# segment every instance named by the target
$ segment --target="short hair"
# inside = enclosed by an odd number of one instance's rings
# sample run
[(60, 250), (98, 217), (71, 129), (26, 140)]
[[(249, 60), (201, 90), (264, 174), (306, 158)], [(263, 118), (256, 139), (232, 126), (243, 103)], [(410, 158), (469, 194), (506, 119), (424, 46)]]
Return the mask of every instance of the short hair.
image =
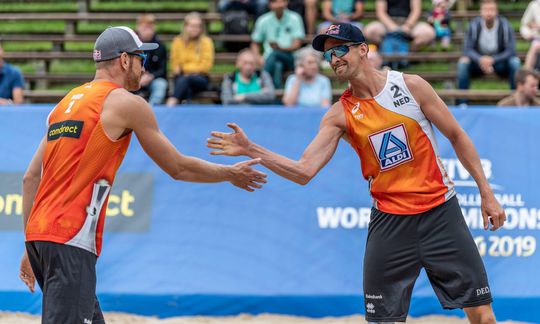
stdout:
[(97, 70), (102, 69), (106, 69), (112, 66), (115, 61), (118, 58), (114, 58), (114, 59), (97, 62), (95, 62), (96, 71)]
[(256, 56), (255, 52), (250, 48), (248, 47), (249, 48), (245, 48), (241, 50), (240, 50), (236, 58), (237, 58), (238, 61), (238, 58), (245, 54), (249, 54), (253, 56)]
[(143, 23), (154, 24), (155, 22), (155, 16), (152, 14), (143, 14), (137, 17), (137, 24), (145, 24)]
[(527, 77), (527, 76), (531, 76), (536, 79), (540, 81), (540, 73), (534, 70), (526, 68), (522, 68), (517, 71), (515, 75), (515, 83), (518, 84), (524, 84)]
[(315, 50), (310, 46), (306, 46), (298, 50), (295, 55), (295, 66), (297, 66), (303, 64), (306, 58), (310, 55), (316, 58), (318, 64), (321, 64), (320, 63), (322, 59), (322, 53)]
[(497, 5), (497, 1), (495, 0), (481, 0), (480, 5), (481, 6), (485, 4), (493, 4)]

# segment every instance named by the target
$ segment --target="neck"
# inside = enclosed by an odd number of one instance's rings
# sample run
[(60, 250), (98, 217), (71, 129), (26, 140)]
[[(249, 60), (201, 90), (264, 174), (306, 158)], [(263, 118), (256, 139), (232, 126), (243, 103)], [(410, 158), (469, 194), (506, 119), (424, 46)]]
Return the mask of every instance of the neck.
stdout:
[(530, 100), (528, 100), (528, 98), (519, 91), (516, 91), (515, 94), (516, 104), (519, 106), (529, 106), (530, 104)]
[(125, 88), (125, 80), (122, 73), (115, 73), (115, 71), (113, 71), (105, 69), (99, 69), (97, 70), (96, 71), (95, 76), (93, 81), (107, 81), (115, 83)]
[(486, 27), (490, 29), (494, 26), (495, 23), (495, 19), (491, 21), (485, 21)]
[(372, 98), (381, 92), (384, 87), (386, 83), (387, 75), (387, 71), (379, 71), (375, 69), (370, 66), (366, 66), (363, 70), (358, 73), (355, 78), (349, 80), (351, 87), (352, 94), (356, 97), (361, 98)]
[(284, 10), (280, 10), (282, 11), (276, 11), (274, 12), (277, 18), (280, 19), (281, 19), (284, 13)]
[(251, 79), (252, 75), (246, 75), (240, 72), (239, 74), (240, 78), (243, 82), (249, 82)]

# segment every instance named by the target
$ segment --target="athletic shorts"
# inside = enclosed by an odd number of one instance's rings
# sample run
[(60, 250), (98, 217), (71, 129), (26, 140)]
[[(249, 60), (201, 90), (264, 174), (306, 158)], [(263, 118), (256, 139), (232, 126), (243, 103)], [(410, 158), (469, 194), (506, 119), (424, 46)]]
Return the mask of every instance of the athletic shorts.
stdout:
[(473, 307), (492, 303), (492, 299), (485, 269), (474, 240), (466, 224), (456, 197), (429, 211), (415, 215), (392, 215), (372, 208), (364, 262), (364, 293), (366, 320), (376, 322), (404, 322), (407, 316), (414, 284), (422, 268), (424, 268), (431, 284), (443, 308), (448, 309)]
[(42, 324), (74, 323), (87, 324), (100, 324), (105, 323), (95, 292), (96, 288), (96, 274), (95, 267), (97, 259), (96, 255), (83, 249), (67, 245), (50, 242), (38, 241), (26, 242), (26, 249), (33, 272), (39, 285), (43, 292), (42, 319)]

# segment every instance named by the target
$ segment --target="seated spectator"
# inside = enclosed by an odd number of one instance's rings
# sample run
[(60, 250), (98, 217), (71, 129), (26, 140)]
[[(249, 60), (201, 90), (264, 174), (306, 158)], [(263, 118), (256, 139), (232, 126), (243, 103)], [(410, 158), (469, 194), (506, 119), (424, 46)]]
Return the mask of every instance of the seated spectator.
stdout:
[[(252, 40), (251, 47), (253, 51), (258, 57), (258, 62), (261, 66), (264, 62), (264, 68), (272, 77), (275, 88), (281, 88), (282, 84), (283, 72), (294, 70), (294, 59), (293, 52), (300, 48), (305, 35), (301, 17), (296, 13), (287, 8), (287, 0), (270, 0), (269, 4), (271, 11), (258, 18), (251, 36)], [(264, 60), (260, 55), (260, 43), (264, 48)]]
[(319, 67), (321, 59), (320, 53), (309, 47), (305, 47), (298, 51), (296, 61), (295, 73), (290, 75), (287, 79), (282, 101), (284, 105), (289, 106), (320, 107), (329, 107), (332, 99), (332, 90), (329, 78), (319, 73)]
[(387, 33), (395, 33), (397, 32), (405, 34), (413, 41), (412, 46), (416, 48), (429, 44), (435, 39), (435, 30), (427, 23), (418, 21), (422, 13), (422, 0), (412, 0), (408, 1), (402, 0), (376, 0), (376, 14), (378, 21), (371, 22), (365, 27), (364, 32), (367, 39), (373, 43), (379, 44)]
[(271, 104), (275, 99), (275, 92), (272, 80), (270, 76), (266, 71), (257, 69), (257, 59), (255, 54), (249, 49), (244, 49), (238, 54), (236, 62), (236, 71), (226, 75), (222, 81), (221, 94), (221, 100), (224, 105), (235, 104)]
[(435, 31), (436, 38), (441, 40), (441, 45), (444, 49), (448, 49), (450, 45), (451, 37), (450, 23), (449, 4), (448, 0), (432, 0), (433, 8), (429, 17), (428, 16), (428, 21), (433, 27)]
[(524, 39), (531, 42), (531, 45), (527, 53), (525, 63), (525, 67), (538, 70), (540, 70), (540, 61), (539, 57), (540, 53), (540, 0), (532, 0), (529, 4), (521, 20), (520, 33)]
[(302, 17), (303, 17), (303, 21), (306, 33), (311, 35), (315, 33), (315, 26), (317, 18), (317, 10), (318, 12), (317, 4), (317, 0), (289, 0), (288, 9), (289, 9), (297, 13)]
[(18, 104), (22, 104), (24, 100), (24, 80), (22, 74), (18, 68), (4, 61), (3, 56), (4, 52), (0, 42), (0, 105)]
[(209, 83), (208, 74), (214, 63), (214, 46), (213, 41), (205, 34), (202, 17), (199, 13), (193, 12), (185, 17), (184, 27), (181, 35), (174, 38), (171, 47), (171, 53), (170, 62), (174, 79), (174, 85), (173, 96), (167, 99), (167, 106), (172, 106), (185, 101), (190, 101), (197, 92), (207, 90)]
[(357, 21), (362, 17), (364, 10), (364, 5), (363, 0), (323, 0), (322, 5), (322, 17), (327, 20), (319, 25), (317, 34), (323, 34), (331, 24), (343, 22), (352, 24), (361, 29), (363, 27), (361, 23)]
[(155, 32), (155, 19), (154, 15), (148, 14), (144, 14), (138, 17), (136, 27), (136, 31), (142, 41), (147, 42), (158, 43), (159, 47), (157, 49), (145, 52), (147, 55), (147, 59), (145, 65), (145, 71), (142, 76), (140, 81), (141, 87), (137, 94), (145, 96), (147, 95), (148, 101), (151, 105), (156, 105), (163, 104), (166, 97), (168, 84), (166, 72), (167, 55), (165, 46), (157, 36)]
[[(488, 75), (494, 73), (508, 78), (511, 89), (515, 89), (515, 73), (520, 67), (520, 61), (516, 54), (516, 47), (513, 29), (506, 18), (498, 15), (497, 5), (495, 0), (482, 0), (480, 6), (480, 16), (473, 19), (470, 23), (464, 39), (464, 55), (459, 60), (457, 67), (457, 80), (459, 89), (469, 89), (471, 75)], [(458, 105), (467, 102), (463, 100), (457, 100)]]
[(540, 106), (540, 100), (537, 96), (537, 93), (539, 84), (540, 74), (534, 70), (528, 69), (521, 69), (515, 74), (516, 91), (511, 95), (505, 98), (498, 102), (497, 106), (512, 106), (519, 107)]

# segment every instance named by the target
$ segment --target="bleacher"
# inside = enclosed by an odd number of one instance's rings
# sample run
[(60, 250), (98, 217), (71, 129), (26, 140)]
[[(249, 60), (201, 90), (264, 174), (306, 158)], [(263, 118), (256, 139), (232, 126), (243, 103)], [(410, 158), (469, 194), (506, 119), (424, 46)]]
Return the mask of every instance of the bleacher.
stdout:
[[(216, 1), (191, 0), (187, 1), (151, 1), (129, 0), (122, 1), (98, 0), (70, 0), (58, 1), (34, 0), (18, 1), (11, 0), (0, 3), (0, 36), (3, 40), (4, 58), (22, 69), (27, 85), (25, 96), (28, 102), (55, 102), (74, 86), (92, 79), (94, 68), (91, 58), (92, 45), (98, 34), (109, 25), (127, 25), (133, 27), (136, 17), (143, 12), (156, 13), (158, 35), (168, 45), (181, 29), (181, 22), (187, 13), (194, 10), (202, 12), (208, 31), (216, 46), (215, 65), (210, 74), (212, 84), (219, 87), (224, 73), (234, 70), (235, 53), (226, 52), (222, 46), (223, 40), (249, 43), (249, 35), (222, 35), (221, 15), (215, 11)], [(469, 19), (478, 14), (478, 3), (466, 6), (462, 2), (452, 13), (454, 34), (450, 51), (443, 51), (434, 46), (404, 56), (385, 56), (384, 61), (408, 60), (411, 64), (404, 72), (419, 74), (431, 83), (445, 101), (451, 104), (456, 97), (467, 97), (474, 103), (493, 103), (510, 93), (506, 80), (490, 77), (474, 81), (470, 90), (464, 91), (455, 90), (456, 62), (460, 56), (464, 30)], [(510, 19), (516, 33), (518, 55), (523, 61), (529, 44), (519, 36), (519, 21), (529, 1), (517, 1), (499, 5), (501, 13)], [(219, 102), (218, 91), (207, 91), (200, 94), (196, 100), (204, 102)], [(362, 21), (366, 23), (374, 19), (374, 3), (366, 2), (366, 13)], [(336, 80), (333, 84), (335, 98), (343, 91), (344, 84)], [(427, 10), (431, 5), (431, 1), (424, 0), (423, 6)], [(324, 74), (334, 78), (332, 70), (323, 70)], [(313, 36), (309, 35), (305, 40), (307, 45)]]

